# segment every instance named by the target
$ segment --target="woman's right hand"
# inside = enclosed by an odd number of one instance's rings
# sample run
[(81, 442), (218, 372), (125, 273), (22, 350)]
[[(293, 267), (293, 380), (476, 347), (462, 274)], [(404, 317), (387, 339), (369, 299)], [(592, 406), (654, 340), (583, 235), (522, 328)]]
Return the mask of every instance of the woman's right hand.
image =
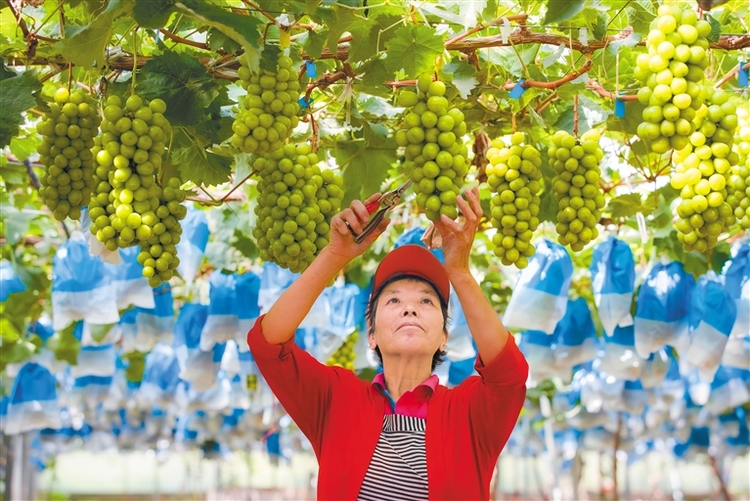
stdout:
[(359, 200), (353, 200), (348, 208), (344, 209), (333, 217), (331, 221), (331, 230), (328, 247), (328, 251), (349, 261), (362, 254), (385, 230), (390, 222), (390, 218), (384, 218), (376, 228), (359, 244), (355, 242), (352, 230), (357, 234), (361, 234), (371, 215), (367, 212), (366, 205), (375, 202), (380, 198), (380, 194), (376, 193), (363, 202)]

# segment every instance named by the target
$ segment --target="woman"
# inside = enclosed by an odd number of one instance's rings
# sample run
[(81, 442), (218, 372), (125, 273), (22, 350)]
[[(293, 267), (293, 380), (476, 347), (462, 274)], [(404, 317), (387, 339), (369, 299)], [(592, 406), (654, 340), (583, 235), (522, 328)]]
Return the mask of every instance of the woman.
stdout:
[[(324, 366), (294, 344), (294, 332), (327, 284), (351, 260), (364, 252), (386, 228), (390, 221), (386, 218), (362, 244), (356, 244), (349, 228), (359, 234), (370, 217), (364, 205), (377, 199), (378, 194), (363, 202), (355, 201), (332, 219), (330, 241), (306, 271), (281, 296), (265, 316), (260, 317), (248, 335), (248, 343), (259, 369), (288, 413), (311, 442), (319, 462), (318, 499), (489, 499), (489, 484), (497, 459), (515, 424), (524, 400), (528, 365), (469, 271), (469, 256), (481, 213), (477, 187), (456, 199), (464, 217), (463, 225), (444, 216), (434, 224), (443, 238), (444, 266), (427, 250), (418, 246), (403, 246), (391, 252), (378, 267), (367, 312), (369, 345), (382, 359), (383, 372), (370, 385), (346, 369)], [(479, 353), (475, 367), (480, 376), (470, 377), (452, 390), (438, 384), (433, 371), (447, 343), (446, 317), (450, 284), (454, 286)]]

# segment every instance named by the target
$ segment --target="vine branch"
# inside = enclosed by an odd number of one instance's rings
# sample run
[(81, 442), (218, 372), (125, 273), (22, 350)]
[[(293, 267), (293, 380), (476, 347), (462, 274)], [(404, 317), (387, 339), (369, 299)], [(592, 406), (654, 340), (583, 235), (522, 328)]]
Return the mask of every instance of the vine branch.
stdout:
[(205, 50), (209, 50), (208, 44), (201, 42), (194, 41), (179, 36), (163, 28), (158, 31), (174, 42), (194, 47)]

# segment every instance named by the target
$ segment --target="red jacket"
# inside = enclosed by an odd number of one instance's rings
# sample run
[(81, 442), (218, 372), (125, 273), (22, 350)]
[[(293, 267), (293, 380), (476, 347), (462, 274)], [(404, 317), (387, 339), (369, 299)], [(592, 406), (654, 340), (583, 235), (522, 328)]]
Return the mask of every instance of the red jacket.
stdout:
[[(347, 369), (324, 366), (295, 344), (294, 338), (281, 345), (268, 344), (261, 333), (261, 316), (248, 334), (247, 341), (258, 367), (282, 405), (311, 443), (319, 463), (318, 498), (322, 500), (341, 499), (356, 499), (382, 430), (385, 396)], [(511, 336), (506, 347), (492, 363), (485, 367), (478, 358), (475, 366), (479, 375), (470, 377), (453, 389), (438, 385), (428, 404), (426, 435), (426, 447), (429, 499), (489, 499), (489, 487), (495, 464), (516, 422), (525, 398), (528, 365)]]

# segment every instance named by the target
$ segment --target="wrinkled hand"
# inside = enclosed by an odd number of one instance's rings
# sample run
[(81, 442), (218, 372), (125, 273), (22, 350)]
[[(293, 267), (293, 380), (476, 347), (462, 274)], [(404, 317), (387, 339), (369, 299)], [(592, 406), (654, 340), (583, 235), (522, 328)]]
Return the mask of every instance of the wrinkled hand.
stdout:
[(357, 234), (361, 234), (371, 215), (367, 212), (366, 205), (376, 201), (381, 197), (380, 193), (376, 193), (364, 201), (353, 200), (348, 208), (344, 209), (333, 217), (331, 221), (331, 232), (328, 247), (330, 252), (347, 260), (348, 261), (362, 254), (386, 229), (391, 220), (386, 217), (380, 223), (361, 243), (356, 244), (352, 230)]
[(442, 245), (445, 261), (444, 266), (449, 275), (452, 271), (465, 272), (469, 271), (469, 258), (478, 226), (483, 213), (479, 200), (478, 187), (476, 186), (469, 191), (465, 192), (466, 199), (459, 195), (456, 199), (459, 208), (463, 216), (463, 222), (455, 221), (444, 215), (433, 223), (442, 236)]

